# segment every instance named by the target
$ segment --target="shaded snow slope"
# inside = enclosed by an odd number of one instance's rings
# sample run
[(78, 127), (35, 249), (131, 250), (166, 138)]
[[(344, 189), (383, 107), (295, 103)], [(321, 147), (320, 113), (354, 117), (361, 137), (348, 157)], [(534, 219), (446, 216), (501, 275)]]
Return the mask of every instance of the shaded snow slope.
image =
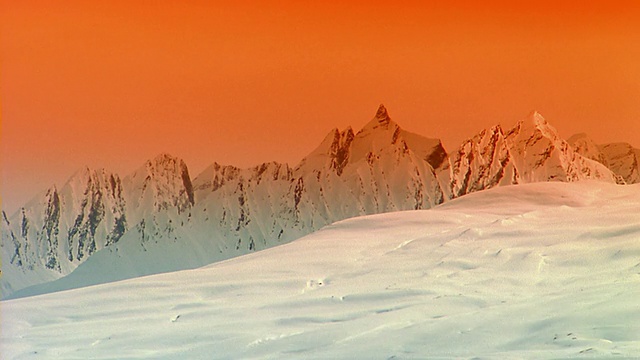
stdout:
[(429, 210), (402, 212), (356, 218), (339, 222), (291, 243), (197, 269), (152, 276), (45, 295), (1, 302), (2, 319), (1, 352), (4, 359), (146, 359), (213, 358), (304, 359), (525, 358), (635, 358), (640, 351), (638, 299), (640, 292), (640, 185), (620, 186), (593, 181), (574, 183), (541, 183), (501, 187), (468, 195)]

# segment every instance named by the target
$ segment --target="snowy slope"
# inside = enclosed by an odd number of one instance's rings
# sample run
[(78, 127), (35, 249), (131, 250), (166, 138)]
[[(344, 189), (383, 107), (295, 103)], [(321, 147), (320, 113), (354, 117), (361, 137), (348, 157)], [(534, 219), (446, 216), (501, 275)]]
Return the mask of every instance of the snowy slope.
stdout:
[(576, 183), (541, 183), (501, 187), (471, 194), (432, 209), (367, 216), (339, 222), (294, 242), (199, 269), (158, 275), (34, 297), (2, 301), (1, 351), (3, 359), (181, 359), (275, 358), (294, 359), (440, 359), (463, 358), (503, 359), (524, 358), (636, 358), (640, 352), (638, 299), (640, 295), (640, 185), (620, 186), (593, 181)]

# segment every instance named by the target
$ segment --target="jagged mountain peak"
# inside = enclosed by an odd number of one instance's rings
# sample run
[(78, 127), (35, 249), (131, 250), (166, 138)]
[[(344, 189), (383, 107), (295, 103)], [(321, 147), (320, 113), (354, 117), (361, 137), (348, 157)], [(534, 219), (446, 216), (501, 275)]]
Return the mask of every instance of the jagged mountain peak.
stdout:
[(83, 167), (72, 176), (64, 185), (61, 189), (61, 192), (65, 198), (66, 206), (72, 206), (75, 212), (82, 212), (85, 207), (89, 205), (97, 207), (104, 206), (103, 202), (107, 202), (109, 206), (114, 205), (122, 200), (122, 189), (120, 177), (116, 174), (108, 171), (103, 168), (97, 169), (92, 169), (88, 167)]
[(578, 140), (584, 139), (588, 139), (591, 140), (587, 134), (585, 133), (577, 133), (568, 138), (567, 141), (570, 143), (572, 143)]
[(505, 133), (506, 136), (511, 139), (531, 136), (535, 134), (540, 134), (534, 136), (538, 137), (541, 136), (551, 140), (560, 140), (557, 130), (537, 111), (534, 110), (526, 117), (517, 122), (516, 125)]
[(533, 124), (535, 128), (539, 130), (543, 135), (549, 138), (558, 138), (559, 136), (557, 131), (555, 127), (551, 126), (545, 118), (538, 112), (534, 110), (530, 113), (528, 121)]
[(73, 174), (65, 184), (63, 187), (72, 184), (77, 184), (86, 185), (87, 183), (94, 182), (100, 183), (108, 181), (112, 177), (118, 178), (118, 175), (107, 170), (103, 168), (93, 169), (87, 166), (84, 166)]
[(147, 176), (155, 177), (160, 176), (167, 176), (171, 174), (176, 174), (180, 176), (188, 176), (188, 169), (186, 164), (183, 159), (173, 156), (168, 153), (162, 153), (151, 159), (147, 160), (144, 165), (133, 174), (134, 177), (144, 174)]
[(375, 118), (379, 120), (379, 122), (382, 122), (390, 120), (388, 112), (384, 104), (380, 104), (377, 110)]
[(151, 159), (147, 161), (147, 166), (157, 167), (155, 168), (162, 167), (166, 168), (168, 167), (177, 165), (181, 167), (186, 167), (185, 162), (180, 158), (173, 156), (168, 153), (162, 153)]
[(280, 163), (275, 161), (271, 161), (247, 168), (241, 168), (230, 165), (222, 165), (217, 162), (215, 162), (209, 166), (194, 178), (193, 183), (194, 191), (200, 193), (200, 197), (207, 197), (209, 193), (215, 192), (228, 184), (235, 188), (241, 183), (253, 182), (258, 184), (264, 180), (289, 180), (291, 176), (292, 171), (290, 167), (287, 163)]
[(368, 133), (381, 130), (390, 131), (395, 131), (399, 127), (391, 118), (386, 107), (381, 103), (377, 110), (375, 116), (355, 135), (365, 135)]
[(497, 125), (482, 131), (474, 137), (463, 142), (458, 150), (450, 154), (448, 170), (441, 174), (441, 178), (449, 180), (448, 190), (452, 191), (448, 196), (454, 198), (473, 192), (490, 188), (501, 185), (515, 184), (520, 179), (511, 154), (501, 125)]
[(217, 162), (212, 163), (193, 179), (193, 186), (196, 191), (207, 189), (212, 192), (217, 190), (221, 187), (228, 181), (236, 179), (240, 176), (242, 169), (232, 165), (224, 165)]
[(573, 135), (567, 141), (573, 148), (577, 152), (581, 155), (585, 157), (599, 162), (608, 166), (609, 165), (605, 155), (601, 151), (600, 147), (585, 133), (581, 133)]
[(333, 151), (331, 149), (341, 145), (342, 142), (343, 144), (347, 138), (353, 138), (354, 134), (351, 126), (349, 126), (341, 131), (337, 128), (332, 129), (325, 137), (321, 143), (316, 149), (313, 153), (329, 154)]
[(515, 128), (537, 128), (547, 126), (549, 125), (547, 121), (543, 115), (536, 110), (532, 110), (526, 117), (522, 118), (516, 123)]
[(347, 163), (350, 156), (350, 147), (355, 135), (350, 125), (342, 131), (337, 128), (332, 129), (325, 137), (318, 147), (302, 160), (296, 168), (296, 171), (310, 167), (315, 169), (330, 168), (334, 169), (339, 176), (342, 172), (342, 170)]
[(148, 161), (131, 175), (125, 178), (127, 192), (131, 197), (128, 201), (133, 205), (132, 208), (136, 208), (141, 206), (146, 209), (154, 209), (158, 211), (164, 209), (175, 207), (179, 212), (183, 212), (194, 204), (194, 198), (193, 187), (186, 163), (182, 159), (173, 156), (167, 153), (163, 153)]
[(266, 162), (251, 168), (252, 173), (250, 178), (259, 182), (265, 177), (274, 180), (289, 180), (291, 173), (291, 169), (287, 163), (281, 163), (274, 161), (269, 161), (271, 162)]
[(339, 134), (344, 136), (346, 134), (351, 134), (355, 135), (355, 132), (354, 132), (352, 127), (351, 126), (347, 126), (344, 130), (340, 131), (339, 132), (337, 128), (335, 129)]
[(629, 184), (640, 183), (640, 149), (633, 148), (630, 144), (618, 142), (619, 143), (613, 143), (601, 145), (600, 148), (602, 154), (607, 160), (607, 164), (615, 173), (619, 175)]
[(514, 158), (520, 177), (520, 182), (553, 181), (575, 181), (585, 179), (598, 179), (611, 182), (620, 181), (605, 165), (584, 157), (577, 153), (567, 141), (560, 137), (556, 129), (552, 126), (537, 112), (532, 112), (526, 118), (519, 121), (511, 130), (505, 134), (509, 149)]
[(298, 170), (308, 168), (316, 169), (325, 168), (333, 169), (337, 175), (341, 175), (344, 168), (348, 164), (378, 157), (384, 152), (390, 151), (391, 153), (406, 154), (412, 153), (421, 159), (426, 161), (434, 168), (439, 167), (446, 158), (446, 153), (440, 140), (427, 138), (404, 130), (390, 118), (388, 111), (382, 103), (378, 109), (375, 116), (360, 130), (355, 134), (350, 126), (341, 131), (337, 128), (332, 129), (325, 137), (319, 146), (306, 157), (301, 162), (296, 168)]
[(528, 119), (536, 124), (545, 124), (546, 122), (545, 118), (543, 117), (541, 113), (536, 110), (532, 110), (529, 114), (527, 118)]

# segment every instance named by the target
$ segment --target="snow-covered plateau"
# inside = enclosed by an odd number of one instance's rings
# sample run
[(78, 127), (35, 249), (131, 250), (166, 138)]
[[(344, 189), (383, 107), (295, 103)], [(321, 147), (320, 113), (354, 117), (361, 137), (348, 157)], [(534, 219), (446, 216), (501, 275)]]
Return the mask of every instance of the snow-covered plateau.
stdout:
[(0, 302), (2, 317), (1, 352), (3, 359), (451, 359), (639, 358), (640, 345), (640, 184), (622, 186), (594, 180), (568, 183), (548, 182), (504, 186), (469, 194), (429, 209), (372, 215), (340, 221), (290, 243), (202, 267)]

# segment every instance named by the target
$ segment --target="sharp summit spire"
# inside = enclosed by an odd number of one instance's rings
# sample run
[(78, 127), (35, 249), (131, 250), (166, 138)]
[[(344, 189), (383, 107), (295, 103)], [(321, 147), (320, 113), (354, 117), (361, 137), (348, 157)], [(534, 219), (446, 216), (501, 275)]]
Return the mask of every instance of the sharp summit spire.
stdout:
[(380, 104), (377, 110), (375, 118), (377, 119), (380, 124), (388, 124), (390, 120), (390, 118), (387, 110), (384, 104)]

